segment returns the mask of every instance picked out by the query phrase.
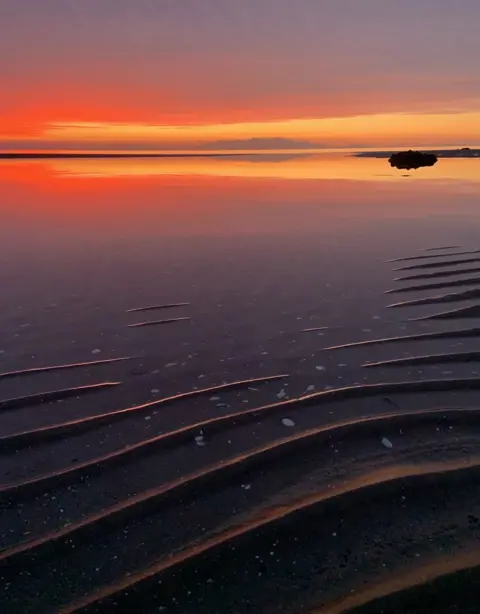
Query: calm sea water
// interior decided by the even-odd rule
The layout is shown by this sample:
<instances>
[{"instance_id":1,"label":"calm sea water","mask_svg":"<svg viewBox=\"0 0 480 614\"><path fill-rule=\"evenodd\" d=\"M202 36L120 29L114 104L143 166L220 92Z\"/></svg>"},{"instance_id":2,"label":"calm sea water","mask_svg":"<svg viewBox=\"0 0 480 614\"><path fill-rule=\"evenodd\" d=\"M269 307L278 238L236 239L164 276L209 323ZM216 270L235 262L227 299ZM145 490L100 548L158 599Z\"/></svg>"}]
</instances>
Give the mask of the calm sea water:
<instances>
[{"instance_id":1,"label":"calm sea water","mask_svg":"<svg viewBox=\"0 0 480 614\"><path fill-rule=\"evenodd\" d=\"M109 353L119 327L126 323L125 309L156 303L191 302L194 321L183 329L190 340L193 332L199 343L209 343L215 353L228 337L228 353L237 354L236 342L249 351L273 334L307 324L361 326L384 302L383 293L391 284L392 272L382 261L415 253L422 248L456 244L468 247L477 245L480 216L480 177L478 160L441 160L435 167L406 174L390 168L386 160L327 155L299 157L261 156L244 159L68 160L0 163L0 287L0 359L16 365L42 353L44 358L80 357L99 344ZM154 329L139 344L130 336L129 349L143 349ZM178 347L162 348L162 352L176 354ZM181 343L183 335L176 326L175 337Z\"/></svg>"},{"instance_id":2,"label":"calm sea water","mask_svg":"<svg viewBox=\"0 0 480 614\"><path fill-rule=\"evenodd\" d=\"M477 255L433 258L423 270L423 260L387 261L436 254L419 250L456 245L463 251L479 249L480 203L480 160L442 160L434 167L406 174L390 168L386 160L334 155L296 156L285 155L227 158L21 161L0 163L0 372L125 357L130 361L0 379L1 435L0 499L8 501L0 530L6 612L48 614L86 597L94 609L73 606L68 612L146 612L216 613L253 611L274 613L347 611L380 595L395 595L398 586L412 587L412 568L419 565L424 578L479 564L473 549L480 509L475 494L478 481L478 410L441 415L409 412L442 407L478 408L477 295L399 309L386 309L393 302L479 288ZM473 327L467 335L324 351L326 346L393 336L445 331ZM190 565L172 564L135 592L127 588L143 571L166 560L180 547L193 554ZM454 357L364 370L361 364L429 353L454 353ZM54 399L29 395L107 382L118 384L91 394ZM451 288L385 295L390 288L447 280ZM227 382L288 374L262 385L247 383L229 390L198 391ZM474 309L451 320L410 321L415 318L458 307ZM285 406L282 402L308 394L356 385L354 393L337 391ZM194 393L167 405L142 405L181 392ZM163 310L128 312L136 307L188 303ZM191 544L212 538L203 559ZM166 446L144 446L145 441L164 434ZM346 600L339 610L321 609L339 598ZM220 530L230 548L218 549L215 541ZM426 611L401 602L396 611ZM97 533L84 535L82 523L88 520ZM130 325L167 319L177 321L136 327ZM468 584L454 595L455 603L472 588ZM58 528L68 532L59 550ZM15 548L28 541L23 560ZM147 503L137 506L133 497L142 495ZM414 281L394 279L426 274ZM442 274L450 260L454 273ZM457 353L474 351L466 360Z\"/></svg>"}]
</instances>

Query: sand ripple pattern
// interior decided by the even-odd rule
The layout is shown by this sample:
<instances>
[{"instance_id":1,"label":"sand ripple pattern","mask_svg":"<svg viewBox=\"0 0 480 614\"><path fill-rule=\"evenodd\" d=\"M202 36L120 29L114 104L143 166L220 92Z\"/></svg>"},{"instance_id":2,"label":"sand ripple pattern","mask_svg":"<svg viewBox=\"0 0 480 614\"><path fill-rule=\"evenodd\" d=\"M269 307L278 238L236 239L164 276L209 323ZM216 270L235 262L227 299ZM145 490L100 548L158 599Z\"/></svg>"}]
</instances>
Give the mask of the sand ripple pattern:
<instances>
[{"instance_id":1,"label":"sand ripple pattern","mask_svg":"<svg viewBox=\"0 0 480 614\"><path fill-rule=\"evenodd\" d=\"M479 376L444 370L479 364L480 279L462 279L463 266L480 259L454 259L477 251L449 245L387 261L422 261L398 270L420 269L425 272L397 280L445 277L440 283L394 288L387 293L410 292L413 298L386 306L385 313L406 314L404 335L363 338L325 346L320 352L326 356L345 356L356 371L360 383L290 396L285 391L297 376L275 370L273 359L266 372L198 385L142 403L108 407L111 391L124 386L140 357L131 356L0 372L0 419L24 416L23 428L0 434L0 453L7 469L0 491L2 511L0 570L3 586L2 613L130 613L235 614L245 612L340 614L475 611L477 601L467 598L480 581L480 429ZM148 333L134 330L151 325L154 336L196 325L195 305L175 302L128 309L127 313L188 309L192 315L125 324L133 336ZM78 378L78 385L38 392L38 383L65 371ZM3 397L1 385L12 380L25 382L23 396ZM298 330L300 336L330 334L328 325ZM424 296L427 291L464 285L473 288ZM81 373L108 374L82 386ZM251 394L259 395L257 405L246 407ZM445 302L454 306L450 311L437 310ZM70 403L79 415L68 419ZM98 411L92 413L91 404L98 400ZM49 419L38 423L38 411ZM177 322L176 327L153 326ZM375 378L365 383L366 372Z\"/></svg>"}]
</instances>

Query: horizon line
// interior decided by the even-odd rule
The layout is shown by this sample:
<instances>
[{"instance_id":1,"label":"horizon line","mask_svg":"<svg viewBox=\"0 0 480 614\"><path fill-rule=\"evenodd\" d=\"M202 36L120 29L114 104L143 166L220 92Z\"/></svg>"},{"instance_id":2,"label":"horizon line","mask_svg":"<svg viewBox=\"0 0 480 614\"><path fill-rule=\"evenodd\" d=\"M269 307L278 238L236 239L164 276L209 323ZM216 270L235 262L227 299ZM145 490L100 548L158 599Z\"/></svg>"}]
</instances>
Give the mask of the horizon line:
<instances>
[{"instance_id":1,"label":"horizon line","mask_svg":"<svg viewBox=\"0 0 480 614\"><path fill-rule=\"evenodd\" d=\"M159 147L137 148L120 147L116 148L101 147L87 148L73 147L43 148L39 147L33 148L8 148L3 149L0 142L0 158L17 158L23 156L33 157L86 156L94 157L99 156L143 157L150 156L199 156L206 157L222 155L228 155L232 156L242 154L249 155L253 153L315 153L320 152L324 153L345 152L383 152L412 149L416 150L445 151L465 149L475 150L480 149L480 145L467 144L463 143L435 145L428 144L420 145L362 146L328 147L324 146L298 147L287 147L235 148L229 147L214 149L206 149L202 147L182 148L163 148Z\"/></svg>"}]
</instances>

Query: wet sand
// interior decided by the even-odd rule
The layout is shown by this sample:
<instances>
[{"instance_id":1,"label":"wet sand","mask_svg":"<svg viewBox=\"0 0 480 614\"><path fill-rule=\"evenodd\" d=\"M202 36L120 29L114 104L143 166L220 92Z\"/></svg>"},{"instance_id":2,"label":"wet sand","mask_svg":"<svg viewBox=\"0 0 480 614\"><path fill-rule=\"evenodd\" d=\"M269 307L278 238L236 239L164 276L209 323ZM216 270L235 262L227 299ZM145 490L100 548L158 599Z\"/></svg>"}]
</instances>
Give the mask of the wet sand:
<instances>
[{"instance_id":1,"label":"wet sand","mask_svg":"<svg viewBox=\"0 0 480 614\"><path fill-rule=\"evenodd\" d=\"M436 245L460 243L458 248L421 251L436 244L416 238L372 245L362 237L362 259L314 236L293 248L275 238L256 240L225 237L202 252L203 263L181 256L181 247L167 246L174 258L156 248L151 254L128 252L90 270L87 254L70 260L66 271L42 272L38 289L33 281L26 301L18 285L0 300L3 317L0 333L0 471L2 612L32 614L67 612L337 614L475 612L479 578L480 500L477 493L480 467L480 368L477 290L455 290L469 265L462 254L478 247L459 232L448 238L446 229ZM395 279L398 260L417 258L427 275L446 262L452 273L441 290L415 289L415 283ZM399 289L404 302L392 303L390 291ZM449 318L436 319L445 309L448 302ZM137 259L134 275L127 269Z\"/></svg>"}]
</instances>

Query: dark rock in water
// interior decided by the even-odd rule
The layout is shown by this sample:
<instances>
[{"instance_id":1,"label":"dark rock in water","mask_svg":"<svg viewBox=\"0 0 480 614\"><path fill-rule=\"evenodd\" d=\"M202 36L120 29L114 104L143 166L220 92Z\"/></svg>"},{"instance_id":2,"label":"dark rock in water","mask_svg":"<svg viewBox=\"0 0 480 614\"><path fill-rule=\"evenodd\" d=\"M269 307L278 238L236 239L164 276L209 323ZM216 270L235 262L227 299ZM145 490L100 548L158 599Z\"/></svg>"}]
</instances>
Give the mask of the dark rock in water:
<instances>
[{"instance_id":1,"label":"dark rock in water","mask_svg":"<svg viewBox=\"0 0 480 614\"><path fill-rule=\"evenodd\" d=\"M433 166L438 160L437 155L430 153L423 153L419 151L415 151L409 150L410 151L401 152L394 154L389 158L390 165L395 168L408 170L415 169L422 167Z\"/></svg>"}]
</instances>

